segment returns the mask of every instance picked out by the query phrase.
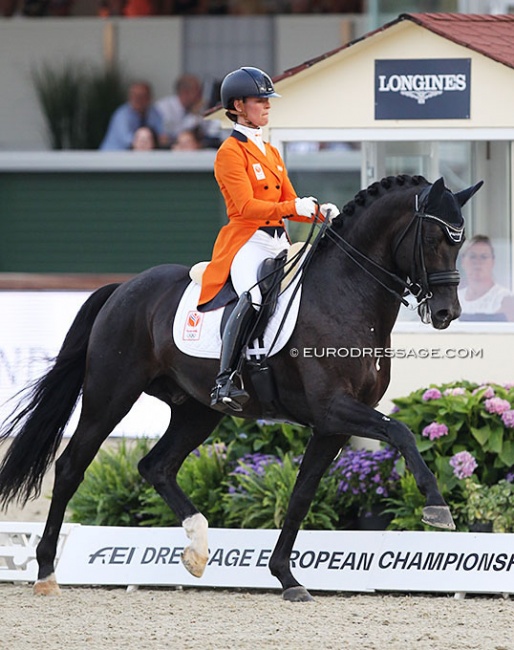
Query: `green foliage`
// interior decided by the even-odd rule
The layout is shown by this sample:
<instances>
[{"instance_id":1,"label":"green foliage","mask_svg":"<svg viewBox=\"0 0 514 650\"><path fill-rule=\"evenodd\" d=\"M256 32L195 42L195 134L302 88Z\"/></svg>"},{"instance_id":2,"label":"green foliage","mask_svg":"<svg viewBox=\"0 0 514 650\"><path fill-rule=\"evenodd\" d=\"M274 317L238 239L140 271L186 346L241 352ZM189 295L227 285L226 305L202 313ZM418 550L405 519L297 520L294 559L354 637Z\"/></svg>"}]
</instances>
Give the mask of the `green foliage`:
<instances>
[{"instance_id":1,"label":"green foliage","mask_svg":"<svg viewBox=\"0 0 514 650\"><path fill-rule=\"evenodd\" d=\"M514 407L514 387L507 387L496 384L481 385L463 381L425 388L414 391L409 396L392 400L397 408L392 416L405 423L414 433L417 445L425 461L437 475L445 491L451 491L459 481L453 474L449 461L457 452L466 451L472 454L477 463L476 476L481 483L491 485L504 478L514 465L514 428L506 425L500 413L494 412L494 405L489 400L502 400L509 404L511 412ZM433 423L447 426L447 434L432 439L422 432Z\"/></svg>"},{"instance_id":2,"label":"green foliage","mask_svg":"<svg viewBox=\"0 0 514 650\"><path fill-rule=\"evenodd\" d=\"M503 495L513 477L514 453L514 387L495 384L480 385L472 382L462 381L416 390L406 397L394 399L395 408L394 417L404 422L414 433L417 446L423 458L436 477L440 489L451 510L459 530L469 530L469 524L476 520L470 518L470 508L475 508L476 504L470 506L467 500L479 498L473 485L478 485L483 493L491 492L495 499L503 503ZM424 500L410 475L405 475L401 482L401 492L399 498L389 500L389 511L396 513L391 527L411 530L422 529L423 525L419 523ZM463 454L472 462L459 467L457 460ZM510 523L503 521L496 524L497 529L508 527Z\"/></svg>"},{"instance_id":3,"label":"green foliage","mask_svg":"<svg viewBox=\"0 0 514 650\"><path fill-rule=\"evenodd\" d=\"M123 439L115 450L102 450L87 470L84 480L69 503L70 521L90 525L131 526L172 526L180 525L175 516L153 487L147 484L137 470L137 462L150 451L154 441L146 439L139 439L130 444ZM210 445L202 448L188 457L179 471L177 481L180 486L214 526L222 524L222 494L227 473L226 449L218 445Z\"/></svg>"},{"instance_id":4,"label":"green foliage","mask_svg":"<svg viewBox=\"0 0 514 650\"><path fill-rule=\"evenodd\" d=\"M137 461L149 451L150 445L146 439L140 439L131 444L123 440L115 451L100 450L97 459L91 464L79 489L69 503L70 521L87 525L130 526L138 526L145 522L141 504L141 494L147 490L148 486L137 470Z\"/></svg>"},{"instance_id":5,"label":"green foliage","mask_svg":"<svg viewBox=\"0 0 514 650\"><path fill-rule=\"evenodd\" d=\"M425 505L425 499L418 489L414 478L411 473L406 473L400 480L400 496L387 499L389 505L385 512L393 514L393 519L388 528L394 530L408 530L412 531L429 529L431 528L422 523L422 512Z\"/></svg>"},{"instance_id":6,"label":"green foliage","mask_svg":"<svg viewBox=\"0 0 514 650\"><path fill-rule=\"evenodd\" d=\"M231 473L231 489L224 495L227 526L246 528L281 528L283 523L298 471L298 462L288 453L279 458L259 468L239 460L238 471ZM336 499L336 483L327 476L321 483L311 507L302 524L302 528L311 529L334 529L338 519L337 513L333 506Z\"/></svg>"},{"instance_id":7,"label":"green foliage","mask_svg":"<svg viewBox=\"0 0 514 650\"><path fill-rule=\"evenodd\" d=\"M491 522L493 526L493 532L514 532L514 483L503 480L492 486L482 485L468 478L465 482L465 490L466 502L462 511L470 524L477 522Z\"/></svg>"},{"instance_id":8,"label":"green foliage","mask_svg":"<svg viewBox=\"0 0 514 650\"><path fill-rule=\"evenodd\" d=\"M224 523L223 495L225 491L225 485L229 469L227 450L223 444L213 444L202 446L187 458L180 469L177 477L177 481L180 487L202 513L207 517L210 526L217 527L222 527ZM176 526L181 524L164 501L152 488L144 492L141 499L146 525L157 526Z\"/></svg>"},{"instance_id":9,"label":"green foliage","mask_svg":"<svg viewBox=\"0 0 514 650\"><path fill-rule=\"evenodd\" d=\"M278 455L282 452L289 451L295 456L301 455L304 451L312 432L308 427L287 423L273 423L262 420L253 421L235 417L224 417L208 440L223 442L230 447L231 457L235 459L241 458L246 454L257 453Z\"/></svg>"},{"instance_id":10,"label":"green foliage","mask_svg":"<svg viewBox=\"0 0 514 650\"><path fill-rule=\"evenodd\" d=\"M82 146L76 148L90 149L94 150L98 149L106 133L110 119L115 110L127 100L126 84L122 74L118 69L106 67L98 70L91 70L86 78L83 90L83 117L84 139Z\"/></svg>"},{"instance_id":11,"label":"green foliage","mask_svg":"<svg viewBox=\"0 0 514 650\"><path fill-rule=\"evenodd\" d=\"M46 63L33 71L32 76L40 106L46 120L51 148L57 150L78 150L97 149L105 134L110 117L116 108L126 101L126 91L122 73L115 69L103 68L96 69L77 62L67 61L57 69Z\"/></svg>"}]
</instances>

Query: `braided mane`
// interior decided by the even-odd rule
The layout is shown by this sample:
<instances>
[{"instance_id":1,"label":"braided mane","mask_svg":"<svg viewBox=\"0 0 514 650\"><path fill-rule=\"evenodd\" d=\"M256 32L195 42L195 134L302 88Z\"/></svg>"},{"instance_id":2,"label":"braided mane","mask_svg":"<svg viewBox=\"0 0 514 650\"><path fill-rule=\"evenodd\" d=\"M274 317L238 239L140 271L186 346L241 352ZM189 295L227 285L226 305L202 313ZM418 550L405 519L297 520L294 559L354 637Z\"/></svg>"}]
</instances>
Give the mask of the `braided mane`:
<instances>
[{"instance_id":1,"label":"braided mane","mask_svg":"<svg viewBox=\"0 0 514 650\"><path fill-rule=\"evenodd\" d=\"M401 175L384 177L379 181L374 182L365 189L359 191L352 200L347 203L342 209L340 215L333 220L332 226L338 229L342 228L346 217L356 216L370 205L374 201L388 191L397 189L405 185L412 186L425 185L430 183L422 176L418 175L411 176L403 174Z\"/></svg>"}]
</instances>

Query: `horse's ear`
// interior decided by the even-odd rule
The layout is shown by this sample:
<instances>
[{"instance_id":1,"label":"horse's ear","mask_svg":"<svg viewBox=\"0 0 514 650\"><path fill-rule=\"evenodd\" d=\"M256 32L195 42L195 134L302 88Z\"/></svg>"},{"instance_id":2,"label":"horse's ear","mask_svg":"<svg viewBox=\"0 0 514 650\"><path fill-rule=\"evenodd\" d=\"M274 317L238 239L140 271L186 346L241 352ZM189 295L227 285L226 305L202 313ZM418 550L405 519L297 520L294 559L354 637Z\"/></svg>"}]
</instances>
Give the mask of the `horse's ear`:
<instances>
[{"instance_id":1,"label":"horse's ear","mask_svg":"<svg viewBox=\"0 0 514 650\"><path fill-rule=\"evenodd\" d=\"M436 210L437 206L439 206L442 197L445 191L445 186L443 177L441 177L433 183L430 187L426 196L424 200L424 207L425 211L430 212Z\"/></svg>"},{"instance_id":2,"label":"horse's ear","mask_svg":"<svg viewBox=\"0 0 514 650\"><path fill-rule=\"evenodd\" d=\"M456 197L461 207L482 187L484 181L482 180L473 186L459 192L455 193L455 197Z\"/></svg>"}]
</instances>

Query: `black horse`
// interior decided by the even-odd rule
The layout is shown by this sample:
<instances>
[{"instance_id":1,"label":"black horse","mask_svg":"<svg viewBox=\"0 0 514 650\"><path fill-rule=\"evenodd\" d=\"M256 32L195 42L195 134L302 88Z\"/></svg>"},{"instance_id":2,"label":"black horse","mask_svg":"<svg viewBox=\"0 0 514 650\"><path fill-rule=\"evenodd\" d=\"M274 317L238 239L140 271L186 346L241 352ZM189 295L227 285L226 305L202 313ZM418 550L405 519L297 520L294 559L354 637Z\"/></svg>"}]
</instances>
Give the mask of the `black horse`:
<instances>
[{"instance_id":1,"label":"black horse","mask_svg":"<svg viewBox=\"0 0 514 650\"><path fill-rule=\"evenodd\" d=\"M321 477L351 435L385 442L399 449L427 501L422 520L439 528L454 529L451 514L407 427L373 409L390 383L390 359L367 355L338 356L301 354L304 349L384 349L390 346L390 335L406 290L416 295L421 317L439 330L459 316L457 254L463 240L464 224L460 208L479 189L481 183L455 194L446 188L442 178L432 184L421 177L397 176L384 179L359 192L326 229L304 272L301 305L297 324L287 348L268 359L279 394L274 418L310 426L312 430L279 539L270 560L270 571L281 583L285 600L310 601L309 592L292 576L289 559L300 525L308 510ZM189 357L178 351L170 334L175 311L189 280L187 267L165 264L146 271L124 283L107 285L94 292L80 309L50 370L32 388L28 403L3 426L1 438L16 434L0 468L0 501L4 506L14 499L22 503L40 492L43 475L55 456L65 428L81 390L83 395L79 425L55 465L55 482L47 524L37 549L39 571L34 593L56 593L59 589L54 576L56 546L66 507L101 445L143 392L163 400L171 409L170 426L148 455L139 462L139 470L181 520L191 543L184 551L183 562L193 575L201 576L208 560L207 522L176 483L177 473L187 455L206 439L224 415L209 407L209 396L218 368L217 361ZM262 418L264 408L245 377L252 396L241 416L248 418ZM295 357L289 352L293 347L299 352Z\"/></svg>"}]
</instances>

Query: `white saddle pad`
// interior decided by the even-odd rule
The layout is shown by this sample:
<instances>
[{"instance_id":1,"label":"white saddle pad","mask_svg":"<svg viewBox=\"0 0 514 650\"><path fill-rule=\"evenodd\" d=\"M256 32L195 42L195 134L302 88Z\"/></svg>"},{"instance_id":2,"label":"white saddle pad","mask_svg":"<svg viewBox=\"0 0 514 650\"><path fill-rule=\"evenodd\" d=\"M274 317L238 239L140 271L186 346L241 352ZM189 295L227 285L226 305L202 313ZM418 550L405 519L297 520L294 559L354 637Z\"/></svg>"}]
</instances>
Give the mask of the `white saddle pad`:
<instances>
[{"instance_id":1,"label":"white saddle pad","mask_svg":"<svg viewBox=\"0 0 514 650\"><path fill-rule=\"evenodd\" d=\"M220 358L221 343L220 326L224 308L203 313L196 309L201 289L200 285L195 282L191 282L186 289L178 307L173 324L173 339L180 351L191 356L205 358ZM289 339L295 326L298 314L301 296L301 286L297 291L287 315L286 320L275 343L277 332L282 322L285 311L290 302L293 291L300 278L294 280L280 296L277 303L277 307L260 342L256 340L248 347L246 355L248 359L257 359L268 354L272 345L271 356L279 352L285 345Z\"/></svg>"}]
</instances>

